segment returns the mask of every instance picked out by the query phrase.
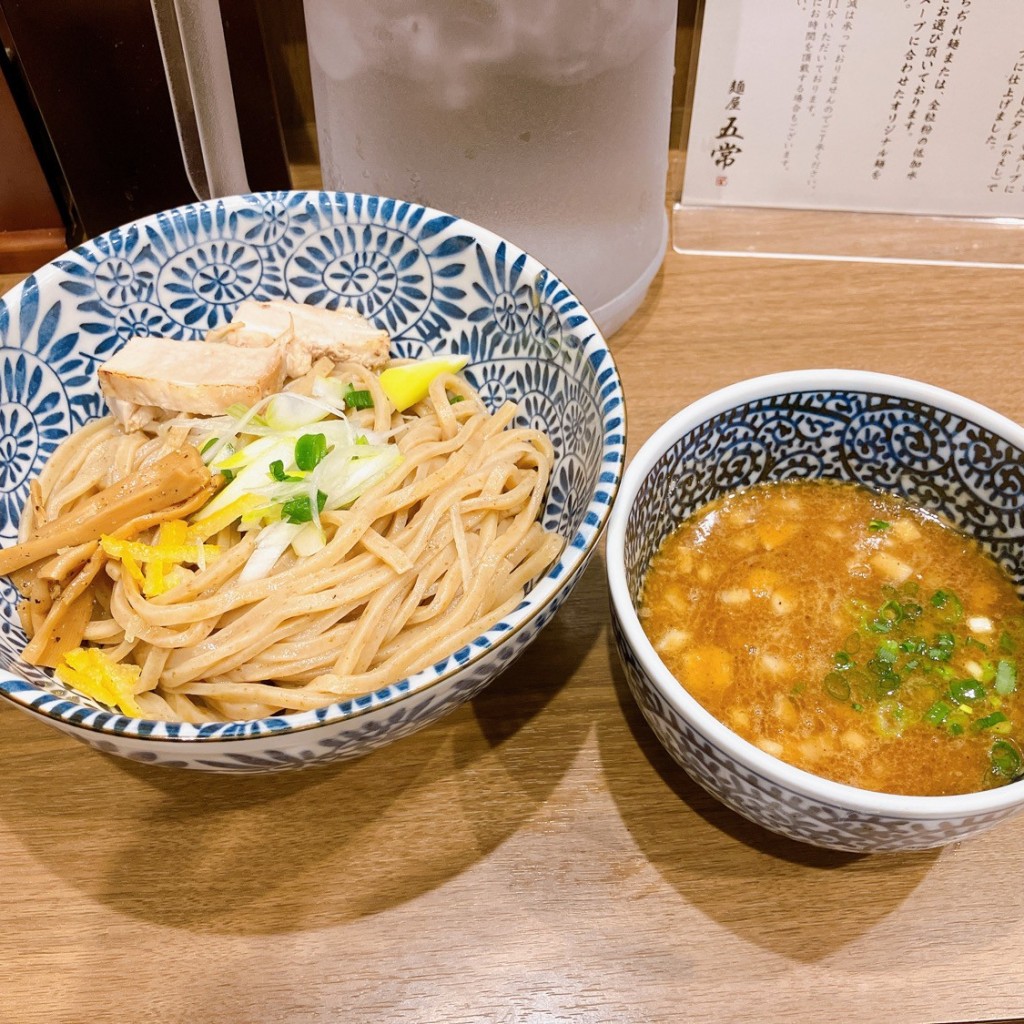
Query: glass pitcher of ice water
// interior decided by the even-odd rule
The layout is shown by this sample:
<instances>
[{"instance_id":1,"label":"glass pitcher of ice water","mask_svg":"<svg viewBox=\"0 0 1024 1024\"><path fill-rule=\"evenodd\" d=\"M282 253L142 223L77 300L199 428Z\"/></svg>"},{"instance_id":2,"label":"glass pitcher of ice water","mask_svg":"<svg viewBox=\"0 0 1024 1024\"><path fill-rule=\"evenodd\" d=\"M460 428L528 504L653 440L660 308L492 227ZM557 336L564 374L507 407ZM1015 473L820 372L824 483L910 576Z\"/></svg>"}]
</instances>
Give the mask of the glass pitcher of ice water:
<instances>
[{"instance_id":1,"label":"glass pitcher of ice water","mask_svg":"<svg viewBox=\"0 0 1024 1024\"><path fill-rule=\"evenodd\" d=\"M322 175L326 189L365 192L414 201L460 215L502 235L546 264L582 299L606 334L612 333L636 310L662 261L668 236L665 198L677 2L673 0L304 0ZM176 0L185 50L210 48L215 37L204 0ZM222 114L231 82L225 69L216 94L204 99ZM222 149L231 129L219 123L209 134ZM208 70L219 58L206 52L190 59ZM189 41L189 20L199 25Z\"/></svg>"}]
</instances>

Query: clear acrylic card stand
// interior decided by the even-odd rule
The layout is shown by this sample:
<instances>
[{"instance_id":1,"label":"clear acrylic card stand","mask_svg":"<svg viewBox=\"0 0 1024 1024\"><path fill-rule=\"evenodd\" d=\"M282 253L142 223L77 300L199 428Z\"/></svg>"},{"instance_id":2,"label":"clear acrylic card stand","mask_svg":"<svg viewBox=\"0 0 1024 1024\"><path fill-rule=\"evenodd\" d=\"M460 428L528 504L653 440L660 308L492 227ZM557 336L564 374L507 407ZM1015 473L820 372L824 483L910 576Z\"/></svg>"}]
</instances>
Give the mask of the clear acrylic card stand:
<instances>
[{"instance_id":1,"label":"clear acrylic card stand","mask_svg":"<svg viewBox=\"0 0 1024 1024\"><path fill-rule=\"evenodd\" d=\"M704 0L698 7L681 142L686 157L683 184L673 211L673 246L679 253L1024 267L1024 2L1011 0Z\"/></svg>"}]
</instances>

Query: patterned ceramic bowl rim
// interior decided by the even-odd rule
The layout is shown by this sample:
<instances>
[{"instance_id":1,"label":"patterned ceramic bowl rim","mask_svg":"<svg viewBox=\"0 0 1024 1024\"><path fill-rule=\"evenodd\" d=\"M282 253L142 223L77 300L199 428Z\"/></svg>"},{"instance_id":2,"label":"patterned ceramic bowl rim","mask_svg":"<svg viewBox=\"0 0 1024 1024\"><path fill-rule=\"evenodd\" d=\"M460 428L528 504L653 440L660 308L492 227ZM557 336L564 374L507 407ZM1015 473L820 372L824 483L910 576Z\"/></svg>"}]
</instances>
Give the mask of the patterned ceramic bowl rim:
<instances>
[{"instance_id":1,"label":"patterned ceramic bowl rim","mask_svg":"<svg viewBox=\"0 0 1024 1024\"><path fill-rule=\"evenodd\" d=\"M222 722L199 725L151 721L100 710L90 705L59 698L1 669L0 683L15 683L14 687L0 685L0 694L34 714L102 734L130 735L133 739L195 743L242 741L272 734L295 733L353 719L395 703L410 694L434 688L468 668L523 629L541 613L590 558L603 533L618 492L625 455L626 432L625 407L621 383L610 349L588 312L576 298L577 308L572 312L585 339L581 346L595 375L595 388L599 393L602 438L600 465L592 494L574 537L566 538L560 557L508 615L482 634L429 667L371 693L341 700L321 708L226 725ZM492 251L506 241L495 233L457 216L452 219ZM523 269L535 276L546 270L548 281L557 282L555 275L527 253ZM121 233L178 212L171 210L145 217L115 229ZM233 204L253 198L244 194L178 208L195 209L217 203ZM0 308L19 304L24 282L0 299ZM96 249L106 236L97 236L74 249L78 255ZM32 276L41 285L58 270L48 263ZM426 217L446 216L443 212L424 206Z\"/></svg>"},{"instance_id":2,"label":"patterned ceramic bowl rim","mask_svg":"<svg viewBox=\"0 0 1024 1024\"><path fill-rule=\"evenodd\" d=\"M1024 783L1019 782L987 791L951 796L909 796L874 792L828 780L792 766L760 750L721 723L679 684L659 657L641 625L628 591L624 559L627 522L639 488L660 457L680 438L709 419L729 409L760 398L806 391L848 391L908 398L948 411L987 429L1024 451L1024 428L983 405L943 389L906 378L869 371L818 369L784 372L741 381L703 397L675 414L646 441L625 470L618 500L609 520L606 558L610 597L625 637L661 697L683 718L747 769L805 797L867 813L922 820L936 820L1002 810L1024 801Z\"/></svg>"}]
</instances>

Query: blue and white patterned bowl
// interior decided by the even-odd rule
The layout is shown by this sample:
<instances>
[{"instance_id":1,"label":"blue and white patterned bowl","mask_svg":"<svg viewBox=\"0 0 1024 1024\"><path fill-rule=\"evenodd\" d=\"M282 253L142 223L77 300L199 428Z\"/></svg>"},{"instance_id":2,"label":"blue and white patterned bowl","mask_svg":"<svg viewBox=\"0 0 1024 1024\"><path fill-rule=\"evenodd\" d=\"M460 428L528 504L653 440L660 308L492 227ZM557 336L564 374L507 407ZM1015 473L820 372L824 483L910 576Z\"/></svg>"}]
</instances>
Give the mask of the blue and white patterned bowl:
<instances>
[{"instance_id":1,"label":"blue and white patterned bowl","mask_svg":"<svg viewBox=\"0 0 1024 1024\"><path fill-rule=\"evenodd\" d=\"M698 783L732 809L772 831L820 847L859 852L932 848L971 836L1024 809L1024 782L974 794L943 797L911 797L871 792L820 778L776 759L739 737L707 712L672 676L643 632L635 607L650 560L666 535L707 502L735 488L775 479L830 478L900 495L941 514L981 542L1008 571L1018 587L1024 587L1024 429L976 403L931 386L883 374L836 370L811 370L777 374L746 381L711 394L678 413L649 439L627 468L607 534L607 565L614 634L631 692L662 745Z\"/></svg>"},{"instance_id":2,"label":"blue and white patterned bowl","mask_svg":"<svg viewBox=\"0 0 1024 1024\"><path fill-rule=\"evenodd\" d=\"M7 580L0 581L0 694L23 710L99 749L147 762L218 771L265 771L360 755L423 727L475 695L522 653L571 592L596 548L619 485L626 441L623 398L615 364L596 326L572 293L540 263L493 234L454 216L406 202L349 193L288 192L235 197L181 207L116 229L51 262L0 301L0 543L12 543L30 480L68 432L105 412L95 369L131 335L160 335L188 341L227 321L242 299L282 297L322 306L352 305L390 333L397 356L462 353L470 357L465 375L494 407L507 399L520 402L520 421L545 430L555 445L556 460L542 521L567 541L559 561L506 619L436 665L373 693L317 710L249 722L191 726L131 719L95 704L18 658L25 641L15 610L15 592Z\"/></svg>"}]
</instances>

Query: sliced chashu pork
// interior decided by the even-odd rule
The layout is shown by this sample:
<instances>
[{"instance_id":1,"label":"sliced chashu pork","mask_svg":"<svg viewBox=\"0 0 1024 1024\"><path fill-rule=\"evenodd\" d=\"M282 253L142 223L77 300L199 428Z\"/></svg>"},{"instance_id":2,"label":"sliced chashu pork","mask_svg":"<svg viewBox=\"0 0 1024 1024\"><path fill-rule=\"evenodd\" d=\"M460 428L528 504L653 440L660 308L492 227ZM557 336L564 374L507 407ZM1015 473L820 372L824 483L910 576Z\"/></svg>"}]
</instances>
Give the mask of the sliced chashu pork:
<instances>
[{"instance_id":1,"label":"sliced chashu pork","mask_svg":"<svg viewBox=\"0 0 1024 1024\"><path fill-rule=\"evenodd\" d=\"M331 310L285 300L262 301L245 300L240 305L230 323L210 333L207 340L249 348L281 348L284 354L286 375L292 379L306 374L317 359L326 356L334 362L354 361L374 370L383 368L388 361L390 336L354 309L342 308Z\"/></svg>"},{"instance_id":2,"label":"sliced chashu pork","mask_svg":"<svg viewBox=\"0 0 1024 1024\"><path fill-rule=\"evenodd\" d=\"M264 397L281 389L284 379L284 354L278 347L242 349L232 345L213 342L198 344L159 338L132 338L110 359L98 368L100 385L112 413L126 430L138 428L155 418L154 413L171 412L218 415L237 402L250 407Z\"/></svg>"}]
</instances>

